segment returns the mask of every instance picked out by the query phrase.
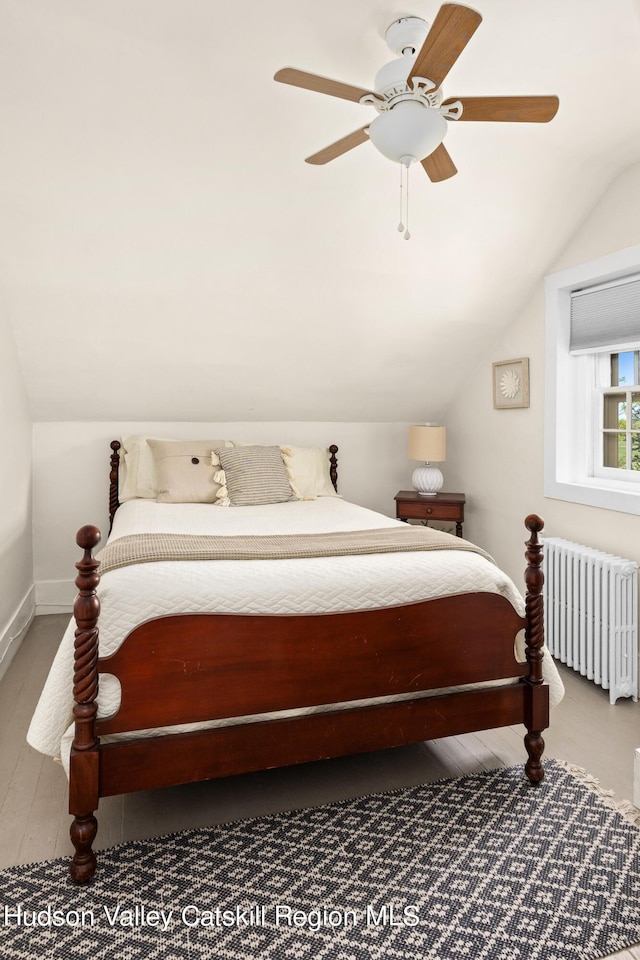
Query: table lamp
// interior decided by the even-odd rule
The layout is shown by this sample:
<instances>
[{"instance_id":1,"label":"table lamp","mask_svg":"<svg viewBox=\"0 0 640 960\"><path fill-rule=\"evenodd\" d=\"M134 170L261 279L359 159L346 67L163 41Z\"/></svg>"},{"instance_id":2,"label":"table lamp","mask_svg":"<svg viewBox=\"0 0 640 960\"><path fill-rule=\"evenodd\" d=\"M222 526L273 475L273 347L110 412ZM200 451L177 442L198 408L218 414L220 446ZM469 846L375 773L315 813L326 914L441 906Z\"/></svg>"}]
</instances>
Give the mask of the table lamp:
<instances>
[{"instance_id":1,"label":"table lamp","mask_svg":"<svg viewBox=\"0 0 640 960\"><path fill-rule=\"evenodd\" d=\"M412 483L417 492L423 496L434 496L443 487L443 475L439 468L433 465L434 462L444 462L446 458L446 431L445 427L428 424L410 426L409 432L408 453L409 459L423 461L423 465L416 468L412 476Z\"/></svg>"}]
</instances>

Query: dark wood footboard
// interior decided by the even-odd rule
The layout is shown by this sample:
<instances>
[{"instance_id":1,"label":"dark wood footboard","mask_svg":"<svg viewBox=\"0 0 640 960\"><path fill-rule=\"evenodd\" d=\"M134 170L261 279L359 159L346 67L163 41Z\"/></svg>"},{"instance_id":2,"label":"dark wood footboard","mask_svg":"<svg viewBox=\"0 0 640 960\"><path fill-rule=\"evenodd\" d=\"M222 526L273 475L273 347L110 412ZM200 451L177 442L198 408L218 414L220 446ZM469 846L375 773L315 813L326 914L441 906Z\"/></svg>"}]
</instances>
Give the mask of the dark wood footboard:
<instances>
[{"instance_id":1,"label":"dark wood footboard","mask_svg":"<svg viewBox=\"0 0 640 960\"><path fill-rule=\"evenodd\" d=\"M155 618L136 628L112 656L99 660L97 670L117 676L121 689L121 706L113 716L95 721L97 736L165 726L423 691L525 675L529 667L515 662L512 648L503 639L515 636L526 624L503 597L489 593L447 597L396 607L334 614L271 616L215 614L192 614ZM491 624L491 634L479 637L478 624Z\"/></svg>"},{"instance_id":2,"label":"dark wood footboard","mask_svg":"<svg viewBox=\"0 0 640 960\"><path fill-rule=\"evenodd\" d=\"M526 612L522 619L506 599L496 594L474 593L373 610L306 616L264 616L193 614L156 618L136 627L112 656L98 660L98 563L91 555L101 536L95 527L83 527L76 540L85 553L79 563L74 687L76 731L71 753L70 786L71 837L76 851L69 870L78 883L88 880L97 866L92 848L97 826L95 816L99 797L378 749L517 723L526 725L526 775L533 784L542 780L543 730L548 726L548 689L542 679L543 628L540 517L530 515L525 522L532 536L527 543ZM339 704L405 694L401 701L360 705L191 732L142 738L134 731L329 704ZM116 675L121 685L121 703L115 715L96 719L99 672ZM525 628L526 664L515 661L514 639ZM443 689L503 679L504 685L449 692ZM100 735L127 734L124 740L100 745Z\"/></svg>"}]
</instances>

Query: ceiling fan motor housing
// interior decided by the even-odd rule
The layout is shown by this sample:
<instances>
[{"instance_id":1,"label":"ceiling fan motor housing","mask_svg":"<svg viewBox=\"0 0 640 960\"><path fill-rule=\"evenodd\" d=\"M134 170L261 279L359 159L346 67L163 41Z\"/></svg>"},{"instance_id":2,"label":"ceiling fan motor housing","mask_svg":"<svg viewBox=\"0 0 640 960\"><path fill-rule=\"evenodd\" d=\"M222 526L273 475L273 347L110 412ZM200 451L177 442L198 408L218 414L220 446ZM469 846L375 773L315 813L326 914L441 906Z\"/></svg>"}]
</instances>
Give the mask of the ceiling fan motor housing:
<instances>
[{"instance_id":1,"label":"ceiling fan motor housing","mask_svg":"<svg viewBox=\"0 0 640 960\"><path fill-rule=\"evenodd\" d=\"M379 112L392 109L401 100L419 100L423 105L431 107L439 107L443 99L442 89L438 88L428 79L415 76L411 84L407 83L407 78L415 61L416 57L412 55L394 60L386 64L377 72L374 82L374 94L364 96L360 102L374 107Z\"/></svg>"},{"instance_id":2,"label":"ceiling fan motor housing","mask_svg":"<svg viewBox=\"0 0 640 960\"><path fill-rule=\"evenodd\" d=\"M411 85L406 81L415 63L420 49L429 31L429 24L419 17L405 17L393 22L386 31L385 38L389 47L399 57L380 68L375 76L373 88L378 98L363 98L364 102L369 103L380 111L392 108L399 100L413 98L420 99L425 106L439 107L443 98L442 93L428 77L414 77Z\"/></svg>"}]
</instances>

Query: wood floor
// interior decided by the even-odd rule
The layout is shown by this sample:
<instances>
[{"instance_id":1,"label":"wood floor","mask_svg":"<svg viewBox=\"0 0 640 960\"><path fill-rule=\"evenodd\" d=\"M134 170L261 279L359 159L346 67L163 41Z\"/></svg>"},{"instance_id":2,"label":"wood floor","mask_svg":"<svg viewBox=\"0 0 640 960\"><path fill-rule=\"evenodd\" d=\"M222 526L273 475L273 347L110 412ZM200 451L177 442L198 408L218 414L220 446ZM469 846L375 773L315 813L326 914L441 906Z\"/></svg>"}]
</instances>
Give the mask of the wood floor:
<instances>
[{"instance_id":1,"label":"wood floor","mask_svg":"<svg viewBox=\"0 0 640 960\"><path fill-rule=\"evenodd\" d=\"M103 799L100 804L97 849L133 839L310 805L524 762L525 756L522 740L524 728L512 727L380 752L174 788ZM68 618L65 614L36 618L0 685L0 867L69 855L71 848L68 836L67 781L61 766L31 749L25 742L25 733ZM546 733L546 757L557 757L585 768L621 799L632 800L634 750L640 746L640 704L625 700L611 707L606 692L561 666L566 692L563 702L552 712L551 727ZM640 945L615 955L622 960L640 960Z\"/></svg>"}]
</instances>

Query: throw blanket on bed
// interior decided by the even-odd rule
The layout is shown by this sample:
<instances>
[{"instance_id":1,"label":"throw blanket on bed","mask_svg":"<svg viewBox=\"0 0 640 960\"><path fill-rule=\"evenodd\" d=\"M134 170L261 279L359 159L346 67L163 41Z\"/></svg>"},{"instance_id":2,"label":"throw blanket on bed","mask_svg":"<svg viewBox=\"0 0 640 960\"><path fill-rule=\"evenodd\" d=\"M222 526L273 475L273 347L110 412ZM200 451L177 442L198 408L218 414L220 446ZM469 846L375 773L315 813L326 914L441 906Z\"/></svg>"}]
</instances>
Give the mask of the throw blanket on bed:
<instances>
[{"instance_id":1,"label":"throw blanket on bed","mask_svg":"<svg viewBox=\"0 0 640 960\"><path fill-rule=\"evenodd\" d=\"M96 557L100 562L100 574L132 564L151 562L194 560L247 560L298 559L322 557L433 550L459 550L475 552L494 562L484 551L467 541L443 532L424 527L408 525L401 527L309 534L258 535L232 535L226 536L155 533L127 535L106 546Z\"/></svg>"}]
</instances>

